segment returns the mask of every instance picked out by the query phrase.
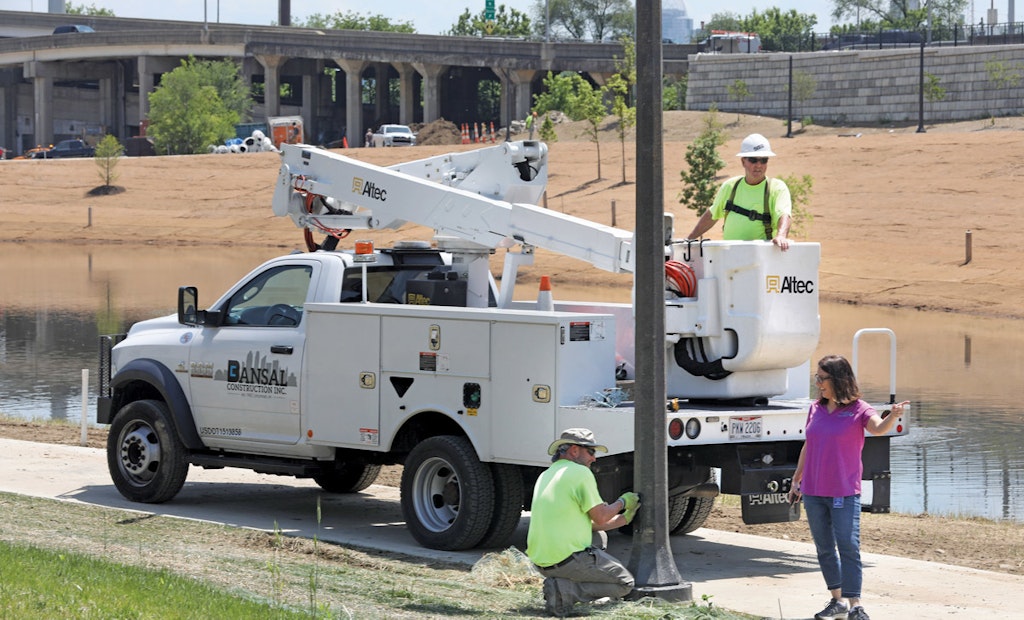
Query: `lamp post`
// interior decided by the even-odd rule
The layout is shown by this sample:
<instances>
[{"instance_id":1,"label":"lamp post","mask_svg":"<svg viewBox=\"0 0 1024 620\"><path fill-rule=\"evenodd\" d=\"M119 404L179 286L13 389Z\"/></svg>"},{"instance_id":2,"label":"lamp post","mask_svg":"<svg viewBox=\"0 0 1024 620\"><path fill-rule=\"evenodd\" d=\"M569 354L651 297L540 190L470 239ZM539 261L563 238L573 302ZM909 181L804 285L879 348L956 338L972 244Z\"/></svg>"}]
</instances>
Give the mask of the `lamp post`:
<instances>
[{"instance_id":1,"label":"lamp post","mask_svg":"<svg viewBox=\"0 0 1024 620\"><path fill-rule=\"evenodd\" d=\"M545 8L546 12L545 21L545 42L550 42L550 0L545 0Z\"/></svg>"}]
</instances>

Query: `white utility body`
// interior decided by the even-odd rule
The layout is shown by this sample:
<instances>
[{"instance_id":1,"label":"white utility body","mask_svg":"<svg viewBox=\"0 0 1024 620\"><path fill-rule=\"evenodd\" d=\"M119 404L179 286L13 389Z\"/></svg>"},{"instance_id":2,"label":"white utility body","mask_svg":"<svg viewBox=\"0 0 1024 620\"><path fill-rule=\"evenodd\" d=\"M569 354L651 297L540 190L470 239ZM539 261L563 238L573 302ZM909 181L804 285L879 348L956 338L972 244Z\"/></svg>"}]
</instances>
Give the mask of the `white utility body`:
<instances>
[{"instance_id":1,"label":"white utility body","mask_svg":"<svg viewBox=\"0 0 1024 620\"><path fill-rule=\"evenodd\" d=\"M383 464L403 464L402 507L410 532L423 545L444 549L502 545L515 528L537 474L550 462L545 448L564 427L590 427L611 450L593 466L602 492L610 499L633 485L633 412L628 396L635 355L630 304L555 301L552 309L512 299L517 272L539 247L583 260L611 273L633 271L632 233L537 207L547 182L547 147L528 140L435 157L384 168L305 145L283 145L272 210L305 230L308 252L279 257L263 263L203 311L194 287L180 288L178 315L138 323L126 334L103 338L98 422L111 424L108 456L112 478L125 497L142 502L168 501L181 489L189 466L234 467L312 478L330 492L356 492L372 483ZM673 533L689 532L703 524L719 491L740 495L748 523L795 519L797 515L784 499L800 448L809 401L809 359L818 344L818 243L793 243L786 253L766 242L683 241L666 244L666 270L687 274L690 286L666 286L665 327L670 526ZM872 510L888 510L888 437L873 438L865 452L866 479L874 480ZM434 228L434 243L410 241L374 250L368 240L375 230L400 227L406 220ZM500 291L488 263L498 249L505 251ZM359 241L342 251L351 231L361 231ZM313 230L328 235L320 244L312 239ZM907 433L906 420L892 434Z\"/></svg>"}]
</instances>

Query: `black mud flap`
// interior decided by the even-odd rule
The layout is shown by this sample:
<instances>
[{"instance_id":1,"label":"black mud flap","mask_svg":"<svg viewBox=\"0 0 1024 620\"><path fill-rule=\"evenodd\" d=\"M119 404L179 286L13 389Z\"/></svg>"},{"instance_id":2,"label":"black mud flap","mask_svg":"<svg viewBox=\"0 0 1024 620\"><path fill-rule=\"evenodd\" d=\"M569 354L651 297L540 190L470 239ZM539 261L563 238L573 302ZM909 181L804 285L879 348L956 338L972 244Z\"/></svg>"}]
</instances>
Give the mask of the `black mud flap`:
<instances>
[{"instance_id":1,"label":"black mud flap","mask_svg":"<svg viewBox=\"0 0 1024 620\"><path fill-rule=\"evenodd\" d=\"M741 494L741 511L743 522L751 525L758 524L799 521L801 512L799 502L791 504L788 500L787 493L766 493Z\"/></svg>"}]
</instances>

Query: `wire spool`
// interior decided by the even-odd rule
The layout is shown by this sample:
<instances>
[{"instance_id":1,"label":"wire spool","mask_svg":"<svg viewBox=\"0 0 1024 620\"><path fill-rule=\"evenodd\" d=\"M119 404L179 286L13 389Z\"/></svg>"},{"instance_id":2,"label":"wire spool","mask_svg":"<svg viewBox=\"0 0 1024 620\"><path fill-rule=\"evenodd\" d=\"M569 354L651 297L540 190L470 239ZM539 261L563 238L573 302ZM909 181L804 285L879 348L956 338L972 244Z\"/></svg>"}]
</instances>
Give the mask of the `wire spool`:
<instances>
[{"instance_id":1,"label":"wire spool","mask_svg":"<svg viewBox=\"0 0 1024 620\"><path fill-rule=\"evenodd\" d=\"M678 261L670 260L665 262L665 289L675 294L680 297L696 297L697 279L694 270L688 264Z\"/></svg>"}]
</instances>

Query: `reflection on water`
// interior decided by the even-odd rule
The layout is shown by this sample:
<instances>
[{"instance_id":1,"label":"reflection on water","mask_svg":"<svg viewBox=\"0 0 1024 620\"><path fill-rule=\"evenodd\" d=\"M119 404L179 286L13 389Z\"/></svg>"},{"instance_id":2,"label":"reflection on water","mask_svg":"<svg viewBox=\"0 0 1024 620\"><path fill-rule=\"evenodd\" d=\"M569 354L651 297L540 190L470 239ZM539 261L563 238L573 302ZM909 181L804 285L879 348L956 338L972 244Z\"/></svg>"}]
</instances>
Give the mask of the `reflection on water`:
<instances>
[{"instance_id":1,"label":"reflection on water","mask_svg":"<svg viewBox=\"0 0 1024 620\"><path fill-rule=\"evenodd\" d=\"M1024 337L1018 328L1019 322L823 303L822 310L822 339L816 356L837 353L849 356L853 333L861 327L891 327L898 337L897 398L913 401L911 435L893 440L893 510L907 513L952 514L1024 521L1024 452L1018 448L1024 436L1024 413L1015 395L1016 378L1024 375ZM14 245L0 248L0 412L25 418L78 420L81 412L81 368L96 372L98 334L125 330L135 321L173 312L178 285L197 284L204 305L212 302L224 289L267 258L280 254L281 249L111 248L31 248ZM866 399L878 403L888 399L888 341L868 338L861 342L859 377ZM584 293L555 285L555 297L584 299ZM95 393L88 397L88 416L95 420ZM628 301L628 291L617 291L617 301Z\"/></svg>"}]
</instances>

